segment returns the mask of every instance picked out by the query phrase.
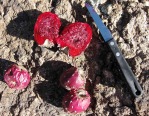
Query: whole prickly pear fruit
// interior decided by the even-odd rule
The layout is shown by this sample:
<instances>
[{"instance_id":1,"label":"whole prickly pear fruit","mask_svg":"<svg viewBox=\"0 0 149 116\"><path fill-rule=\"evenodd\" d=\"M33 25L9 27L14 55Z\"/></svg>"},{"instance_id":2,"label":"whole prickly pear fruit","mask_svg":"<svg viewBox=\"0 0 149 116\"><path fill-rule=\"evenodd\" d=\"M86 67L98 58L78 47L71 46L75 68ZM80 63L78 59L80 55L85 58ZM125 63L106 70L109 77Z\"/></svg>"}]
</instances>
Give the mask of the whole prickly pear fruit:
<instances>
[{"instance_id":1,"label":"whole prickly pear fruit","mask_svg":"<svg viewBox=\"0 0 149 116\"><path fill-rule=\"evenodd\" d=\"M68 90L75 89L84 88L85 83L85 79L83 78L81 72L82 74L81 68L79 71L76 67L72 67L62 73L61 77L60 78L60 82L62 86Z\"/></svg>"},{"instance_id":2,"label":"whole prickly pear fruit","mask_svg":"<svg viewBox=\"0 0 149 116\"><path fill-rule=\"evenodd\" d=\"M19 66L15 64L11 66L6 70L6 71L4 75L4 80L10 88L19 89L23 89L27 87L30 81L30 76L28 72L22 67Z\"/></svg>"},{"instance_id":3,"label":"whole prickly pear fruit","mask_svg":"<svg viewBox=\"0 0 149 116\"><path fill-rule=\"evenodd\" d=\"M84 111L87 110L88 106L89 108L90 102L90 96L86 90L82 89L77 89L79 90L72 90L67 94L64 96L62 103L64 110L69 112L72 113L79 113Z\"/></svg>"}]
</instances>

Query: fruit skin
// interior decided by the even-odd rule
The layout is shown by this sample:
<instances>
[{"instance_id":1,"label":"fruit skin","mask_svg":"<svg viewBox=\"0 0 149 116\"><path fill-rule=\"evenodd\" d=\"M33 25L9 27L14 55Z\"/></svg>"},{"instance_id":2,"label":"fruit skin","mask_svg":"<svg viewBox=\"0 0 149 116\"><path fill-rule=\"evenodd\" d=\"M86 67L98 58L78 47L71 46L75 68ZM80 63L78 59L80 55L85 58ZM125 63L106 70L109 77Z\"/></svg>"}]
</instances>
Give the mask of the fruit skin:
<instances>
[{"instance_id":1,"label":"fruit skin","mask_svg":"<svg viewBox=\"0 0 149 116\"><path fill-rule=\"evenodd\" d=\"M91 98L90 97L90 96L86 90L82 89L77 89L79 90L71 90L69 93L64 96L62 103L62 105L65 111L67 111L71 113L80 113L86 110L87 110L88 106L89 108Z\"/></svg>"},{"instance_id":2,"label":"fruit skin","mask_svg":"<svg viewBox=\"0 0 149 116\"><path fill-rule=\"evenodd\" d=\"M60 37L57 38L56 41L57 39L57 44L61 47L68 47L69 49L69 55L73 57L80 55L87 47L89 44L92 38L92 30L89 24L80 22L75 22L77 23L73 23L65 27L60 36Z\"/></svg>"},{"instance_id":3,"label":"fruit skin","mask_svg":"<svg viewBox=\"0 0 149 116\"><path fill-rule=\"evenodd\" d=\"M49 12L45 12L41 14L38 17L34 27L34 37L35 41L39 44L37 45L43 45L46 39L47 40L49 41L50 44L51 42L55 44L56 43L55 39L59 36L59 29L61 25L61 22L59 18L56 14Z\"/></svg>"},{"instance_id":4,"label":"fruit skin","mask_svg":"<svg viewBox=\"0 0 149 116\"><path fill-rule=\"evenodd\" d=\"M63 87L68 90L75 89L84 88L85 83L85 79L83 77L81 73L82 73L81 69L78 70L76 67L72 67L68 69L69 70L64 71L60 77L60 82Z\"/></svg>"},{"instance_id":5,"label":"fruit skin","mask_svg":"<svg viewBox=\"0 0 149 116\"><path fill-rule=\"evenodd\" d=\"M30 81L30 76L28 72L22 67L17 66L19 65L13 64L15 65L11 65L6 71L4 75L4 80L10 88L19 89L23 89L27 87Z\"/></svg>"}]
</instances>

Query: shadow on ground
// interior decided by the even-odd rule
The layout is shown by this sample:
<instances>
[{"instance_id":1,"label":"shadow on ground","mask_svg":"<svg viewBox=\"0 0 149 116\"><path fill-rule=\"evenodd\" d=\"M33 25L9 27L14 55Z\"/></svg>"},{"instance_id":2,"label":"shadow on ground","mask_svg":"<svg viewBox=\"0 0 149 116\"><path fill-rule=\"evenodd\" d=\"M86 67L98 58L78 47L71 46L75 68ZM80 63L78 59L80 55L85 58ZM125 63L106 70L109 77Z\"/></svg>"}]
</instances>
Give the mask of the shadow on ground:
<instances>
[{"instance_id":1,"label":"shadow on ground","mask_svg":"<svg viewBox=\"0 0 149 116\"><path fill-rule=\"evenodd\" d=\"M15 64L15 63L8 60L2 59L0 57L0 81L3 81L3 76L5 72L8 68L10 65Z\"/></svg>"},{"instance_id":2,"label":"shadow on ground","mask_svg":"<svg viewBox=\"0 0 149 116\"><path fill-rule=\"evenodd\" d=\"M71 67L71 65L61 61L49 61L45 62L39 69L39 72L40 76L44 78L46 80L36 85L35 86L35 90L34 88L35 93L39 94L40 97L45 101L57 107L61 107L63 105L61 104L63 96L67 93L67 90L66 90L61 86L59 82L59 78L63 71L64 71Z\"/></svg>"},{"instance_id":3,"label":"shadow on ground","mask_svg":"<svg viewBox=\"0 0 149 116\"><path fill-rule=\"evenodd\" d=\"M7 30L6 28L7 33L13 36L15 36L19 38L22 38L27 40L31 40L33 39L33 35L34 25L37 19L37 18L41 12L37 10L36 10L32 9L34 10L29 10L20 12L15 19L11 20L9 24L7 26Z\"/></svg>"}]
</instances>

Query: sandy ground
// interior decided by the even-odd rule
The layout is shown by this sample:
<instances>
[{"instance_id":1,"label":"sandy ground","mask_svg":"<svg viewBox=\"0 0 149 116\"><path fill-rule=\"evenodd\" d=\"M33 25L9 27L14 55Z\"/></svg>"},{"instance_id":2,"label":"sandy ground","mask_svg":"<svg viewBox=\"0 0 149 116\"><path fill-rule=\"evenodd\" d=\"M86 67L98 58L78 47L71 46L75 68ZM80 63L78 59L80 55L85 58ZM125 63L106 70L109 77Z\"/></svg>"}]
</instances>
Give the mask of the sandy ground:
<instances>
[{"instance_id":1,"label":"sandy ground","mask_svg":"<svg viewBox=\"0 0 149 116\"><path fill-rule=\"evenodd\" d=\"M108 47L103 41L93 21L84 5L85 0L62 0L62 2L43 0L1 0L0 3L0 80L0 116L69 116L73 115L64 112L61 105L61 101L64 95L68 92L59 85L59 77L63 71L72 66L75 66L84 70L84 75L87 79L86 87L92 97L92 102L87 111L77 115L80 116L145 116L149 115L149 41L149 4L147 0L121 0L120 2L115 0L108 1L104 0L99 4L93 4L105 23L110 29L113 36L137 78L145 93L140 98L134 98L119 69L118 65ZM63 23L61 30L69 23L78 21L89 23L93 30L93 38L89 46L86 51L76 58L72 58L68 56L60 49L56 47L50 48L42 48L35 43L33 35L33 27L40 12L50 11L58 15ZM32 76L31 84L25 90L14 90L9 88L3 81L3 73L8 66L13 63L17 63L26 67Z\"/></svg>"}]
</instances>

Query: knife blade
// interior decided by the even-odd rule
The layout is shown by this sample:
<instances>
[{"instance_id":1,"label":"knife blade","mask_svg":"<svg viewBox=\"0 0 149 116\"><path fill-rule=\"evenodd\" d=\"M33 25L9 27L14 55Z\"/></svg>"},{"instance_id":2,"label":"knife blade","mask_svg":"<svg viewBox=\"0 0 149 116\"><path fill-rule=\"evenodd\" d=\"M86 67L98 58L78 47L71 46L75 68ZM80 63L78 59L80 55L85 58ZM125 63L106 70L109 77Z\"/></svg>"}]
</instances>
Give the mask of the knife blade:
<instances>
[{"instance_id":1,"label":"knife blade","mask_svg":"<svg viewBox=\"0 0 149 116\"><path fill-rule=\"evenodd\" d=\"M110 31L105 25L102 21L100 17L93 8L92 6L87 3L85 5L94 21L98 28L104 40L108 45L116 59L125 78L134 96L137 97L141 96L143 93L143 91L141 87L136 78L127 62L123 56L115 40L114 40Z\"/></svg>"}]
</instances>

